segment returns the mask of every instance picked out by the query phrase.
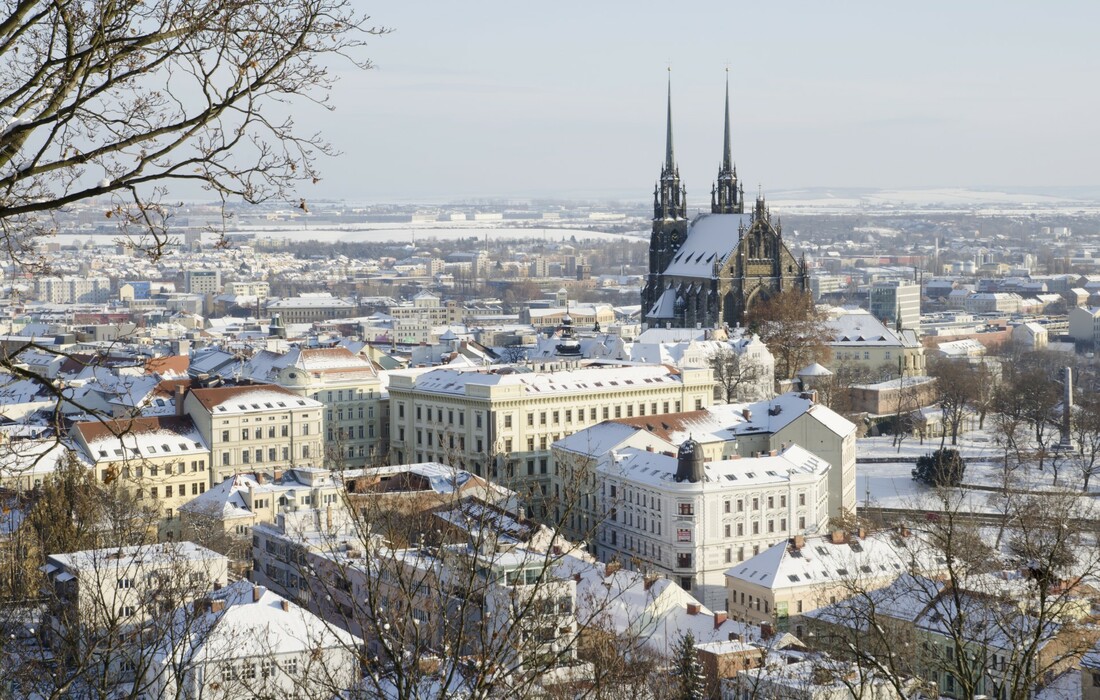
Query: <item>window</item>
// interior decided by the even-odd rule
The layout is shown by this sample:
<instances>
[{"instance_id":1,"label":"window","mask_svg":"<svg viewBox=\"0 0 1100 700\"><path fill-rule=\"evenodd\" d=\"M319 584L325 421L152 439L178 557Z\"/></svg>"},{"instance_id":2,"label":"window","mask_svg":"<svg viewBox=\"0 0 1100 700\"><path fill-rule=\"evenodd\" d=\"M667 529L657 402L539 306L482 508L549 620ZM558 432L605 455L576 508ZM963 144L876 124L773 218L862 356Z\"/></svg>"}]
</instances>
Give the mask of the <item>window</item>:
<instances>
[{"instance_id":1,"label":"window","mask_svg":"<svg viewBox=\"0 0 1100 700\"><path fill-rule=\"evenodd\" d=\"M677 553L677 564L678 568L691 568L692 564L692 553Z\"/></svg>"},{"instance_id":2,"label":"window","mask_svg":"<svg viewBox=\"0 0 1100 700\"><path fill-rule=\"evenodd\" d=\"M244 440L249 440L250 438L250 430L247 428L243 428L241 432L242 436L241 439Z\"/></svg>"},{"instance_id":3,"label":"window","mask_svg":"<svg viewBox=\"0 0 1100 700\"><path fill-rule=\"evenodd\" d=\"M727 523L724 527L724 536L727 538L731 537L731 529L732 531L731 525Z\"/></svg>"},{"instance_id":4,"label":"window","mask_svg":"<svg viewBox=\"0 0 1100 700\"><path fill-rule=\"evenodd\" d=\"M173 486L168 484L165 488L165 497L170 499L173 495Z\"/></svg>"},{"instance_id":5,"label":"window","mask_svg":"<svg viewBox=\"0 0 1100 700\"><path fill-rule=\"evenodd\" d=\"M767 499L767 507L770 509L774 508L774 497L770 495Z\"/></svg>"},{"instance_id":6,"label":"window","mask_svg":"<svg viewBox=\"0 0 1100 700\"><path fill-rule=\"evenodd\" d=\"M527 416L527 425L529 426L533 426L534 424L534 414L532 413L528 413Z\"/></svg>"},{"instance_id":7,"label":"window","mask_svg":"<svg viewBox=\"0 0 1100 700\"><path fill-rule=\"evenodd\" d=\"M285 424L281 426L281 436L284 437L288 437L289 435L289 426Z\"/></svg>"},{"instance_id":8,"label":"window","mask_svg":"<svg viewBox=\"0 0 1100 700\"><path fill-rule=\"evenodd\" d=\"M692 503L678 503L678 509L679 515L686 516L690 516L694 514L694 509Z\"/></svg>"},{"instance_id":9,"label":"window","mask_svg":"<svg viewBox=\"0 0 1100 700\"><path fill-rule=\"evenodd\" d=\"M798 526L800 530L804 530L806 526L806 524L805 526L806 521L804 516L800 516L798 522Z\"/></svg>"},{"instance_id":10,"label":"window","mask_svg":"<svg viewBox=\"0 0 1100 700\"><path fill-rule=\"evenodd\" d=\"M191 484L191 489L192 495L198 495L198 488L199 482L195 482Z\"/></svg>"},{"instance_id":11,"label":"window","mask_svg":"<svg viewBox=\"0 0 1100 700\"><path fill-rule=\"evenodd\" d=\"M782 495L780 498L780 507L784 508L787 507L787 499L786 495Z\"/></svg>"},{"instance_id":12,"label":"window","mask_svg":"<svg viewBox=\"0 0 1100 700\"><path fill-rule=\"evenodd\" d=\"M744 524L742 523L738 523L736 527L737 531L737 536L739 537L743 536L744 532Z\"/></svg>"},{"instance_id":13,"label":"window","mask_svg":"<svg viewBox=\"0 0 1100 700\"><path fill-rule=\"evenodd\" d=\"M679 528L677 531L677 542L691 542L691 530L687 528Z\"/></svg>"},{"instance_id":14,"label":"window","mask_svg":"<svg viewBox=\"0 0 1100 700\"><path fill-rule=\"evenodd\" d=\"M129 589L133 587L133 580L128 578L119 578L117 587L120 589Z\"/></svg>"},{"instance_id":15,"label":"window","mask_svg":"<svg viewBox=\"0 0 1100 700\"><path fill-rule=\"evenodd\" d=\"M744 508L744 502L742 499L738 499L737 502L737 512L743 512Z\"/></svg>"},{"instance_id":16,"label":"window","mask_svg":"<svg viewBox=\"0 0 1100 700\"><path fill-rule=\"evenodd\" d=\"M230 452L222 452L222 462L223 466L227 466L231 464L230 456Z\"/></svg>"},{"instance_id":17,"label":"window","mask_svg":"<svg viewBox=\"0 0 1100 700\"><path fill-rule=\"evenodd\" d=\"M475 412L475 428L482 429L482 412Z\"/></svg>"},{"instance_id":18,"label":"window","mask_svg":"<svg viewBox=\"0 0 1100 700\"><path fill-rule=\"evenodd\" d=\"M507 413L504 417L504 428L512 428L512 415Z\"/></svg>"},{"instance_id":19,"label":"window","mask_svg":"<svg viewBox=\"0 0 1100 700\"><path fill-rule=\"evenodd\" d=\"M757 498L753 498L752 501L752 510L754 511L759 510L759 499Z\"/></svg>"},{"instance_id":20,"label":"window","mask_svg":"<svg viewBox=\"0 0 1100 700\"><path fill-rule=\"evenodd\" d=\"M806 494L804 493L800 493L798 497L799 502L799 506L805 506L806 504Z\"/></svg>"},{"instance_id":21,"label":"window","mask_svg":"<svg viewBox=\"0 0 1100 700\"><path fill-rule=\"evenodd\" d=\"M230 431L226 430L222 430L222 441L227 443L230 439Z\"/></svg>"},{"instance_id":22,"label":"window","mask_svg":"<svg viewBox=\"0 0 1100 700\"><path fill-rule=\"evenodd\" d=\"M728 500L724 502L724 512L726 513L730 513L731 511L731 502Z\"/></svg>"}]
</instances>

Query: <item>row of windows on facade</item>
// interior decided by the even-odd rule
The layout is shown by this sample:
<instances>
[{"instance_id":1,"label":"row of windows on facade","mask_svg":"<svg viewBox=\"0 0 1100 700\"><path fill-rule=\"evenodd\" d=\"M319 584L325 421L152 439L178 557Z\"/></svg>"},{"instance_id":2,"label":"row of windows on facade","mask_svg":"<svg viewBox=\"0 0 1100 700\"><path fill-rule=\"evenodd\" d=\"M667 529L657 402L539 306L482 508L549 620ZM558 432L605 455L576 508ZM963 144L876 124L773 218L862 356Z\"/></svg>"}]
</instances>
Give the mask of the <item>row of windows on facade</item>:
<instances>
[{"instance_id":1,"label":"row of windows on facade","mask_svg":"<svg viewBox=\"0 0 1100 700\"><path fill-rule=\"evenodd\" d=\"M241 428L241 440L246 441L252 439L260 440L264 439L264 431L262 426L254 429L246 428ZM280 426L279 437L290 437L289 425L284 424ZM232 439L230 430L221 430L221 442L230 442ZM301 425L301 435L306 436L310 435L310 424L306 423ZM268 426L267 431L267 438L276 438L276 426Z\"/></svg>"},{"instance_id":2,"label":"row of windows on facade","mask_svg":"<svg viewBox=\"0 0 1100 700\"><path fill-rule=\"evenodd\" d=\"M776 502L775 496L767 496L763 502L758 496L751 499L751 510L755 511L760 510L761 503L766 503L767 509L774 509ZM682 516L694 516L694 502L678 502L678 514ZM604 494L614 500L617 496L617 485L604 483ZM650 494L648 504L648 508L661 512L661 500ZM627 496L627 505L635 505L635 492L631 489L625 489ZM731 513L733 501L728 499L723 502L723 513ZM744 512L745 499L736 499L736 512ZM638 494L637 505L647 507L646 494ZM798 493L798 506L806 506L806 493ZM783 493L778 500L780 508L787 508L787 496Z\"/></svg>"},{"instance_id":3,"label":"row of windows on facade","mask_svg":"<svg viewBox=\"0 0 1100 700\"><path fill-rule=\"evenodd\" d=\"M850 360L859 360L860 358L859 351L850 352L843 352L837 351L835 354L837 361ZM863 360L870 360L870 351L863 351ZM891 351L885 351L884 356L884 360L891 360Z\"/></svg>"},{"instance_id":4,"label":"row of windows on facade","mask_svg":"<svg viewBox=\"0 0 1100 700\"><path fill-rule=\"evenodd\" d=\"M662 522L656 518L650 519L640 516L637 519L639 530L657 535L662 535ZM677 528L677 542L691 542L693 538L691 528ZM621 520L625 527L634 527L635 518L633 513L626 513ZM762 520L754 520L750 522L752 535L759 535L761 531ZM776 519L767 519L766 524L766 533L776 533ZM727 522L724 526L724 535L727 539L733 536L734 526ZM778 523L778 532L787 532L787 518L779 518ZM745 534L745 523L736 523L736 536L742 538ZM618 511L613 507L609 512L611 522L619 522ZM805 516L798 516L799 530L804 530L806 521Z\"/></svg>"},{"instance_id":5,"label":"row of windows on facade","mask_svg":"<svg viewBox=\"0 0 1100 700\"><path fill-rule=\"evenodd\" d=\"M336 420L342 421L345 420L345 411L342 406L335 411ZM357 412L358 419L364 419L364 408L359 405ZM348 420L355 419L354 411L349 407L346 414ZM332 409L327 409L327 420L332 421L334 418L334 413ZM374 408L372 405L366 415L371 419L374 419Z\"/></svg>"},{"instance_id":6,"label":"row of windows on facade","mask_svg":"<svg viewBox=\"0 0 1100 700\"><path fill-rule=\"evenodd\" d=\"M346 398L350 401L360 399L375 399L374 390L352 389L346 391ZM331 404L334 399L334 392L336 395L335 400L341 402L345 400L345 390L339 390L334 391L329 390L325 392L326 396L323 402ZM321 392L315 392L312 397L315 400L322 401ZM371 412L373 416L373 407L371 407Z\"/></svg>"},{"instance_id":7,"label":"row of windows on facade","mask_svg":"<svg viewBox=\"0 0 1100 700\"><path fill-rule=\"evenodd\" d=\"M164 486L164 498L182 497L187 495L188 484L183 484L173 485L169 484ZM205 493L206 482L192 482L190 485L190 495L195 496ZM152 499L159 499L159 487L154 486L149 488L149 497ZM141 500L145 498L145 488L137 488L134 493L136 499ZM172 509L168 509L166 517L171 518Z\"/></svg>"},{"instance_id":8,"label":"row of windows on facade","mask_svg":"<svg viewBox=\"0 0 1100 700\"><path fill-rule=\"evenodd\" d=\"M122 477L127 478L144 478L147 469L149 477L159 477L162 469L164 477L176 474L184 475L187 471L187 462L181 461L177 463L167 463L159 465L153 464L136 466L132 468L126 465L122 469ZM205 459L190 461L190 472L206 472ZM101 470L101 479L105 482L110 479L112 470L109 468Z\"/></svg>"},{"instance_id":9,"label":"row of windows on facade","mask_svg":"<svg viewBox=\"0 0 1100 700\"><path fill-rule=\"evenodd\" d=\"M660 545L641 538L636 539L631 536L624 534L622 538L622 543L625 550L646 557L651 557L655 563L660 563L663 551ZM676 567L681 569L692 568L693 557L691 553L676 553ZM617 548L619 541L618 532L613 529L604 529L601 536L601 540ZM734 563L734 548L726 547L723 552L724 563ZM747 546L739 546L736 551L736 562L746 561ZM752 545L751 550L751 556L757 556L760 551L760 545Z\"/></svg>"},{"instance_id":10,"label":"row of windows on facade","mask_svg":"<svg viewBox=\"0 0 1100 700\"><path fill-rule=\"evenodd\" d=\"M298 660L296 656L291 656L281 660L281 664L277 664L274 659L261 659L258 665L259 669L259 676L257 676L257 666L256 662L246 661L241 663L233 662L222 664L221 669L221 679L223 683L242 681L253 681L259 678L266 679L272 677L279 668L296 683L301 680L298 676Z\"/></svg>"},{"instance_id":11,"label":"row of windows on facade","mask_svg":"<svg viewBox=\"0 0 1100 700\"><path fill-rule=\"evenodd\" d=\"M246 449L241 450L241 464L252 464L252 456L255 456L255 463L259 464L264 462L264 448L258 448L253 451ZM277 448L272 447L267 449L267 461L270 462L280 461L278 456ZM227 451L222 453L222 462L223 466L228 466L232 465L232 459L231 452ZM290 460L290 448L285 446L281 448L281 461L286 461ZM304 459L310 459L310 454L309 445L301 445L301 457Z\"/></svg>"},{"instance_id":12,"label":"row of windows on facade","mask_svg":"<svg viewBox=\"0 0 1100 700\"><path fill-rule=\"evenodd\" d=\"M331 441L335 439L343 440L344 439L355 439L355 427L346 429L342 426L335 430L330 426L327 431L328 439ZM375 438L375 432L374 424L370 424L367 431L362 424L358 426L358 439Z\"/></svg>"},{"instance_id":13,"label":"row of windows on facade","mask_svg":"<svg viewBox=\"0 0 1100 700\"><path fill-rule=\"evenodd\" d=\"M576 420L574 422L574 409L546 411L538 411L538 425L555 425L563 423L585 422L585 409L581 408L575 410ZM647 404L642 402L637 404L632 403L615 405L613 410L614 418L623 418L624 408L626 417L641 416L647 415ZM612 418L612 408L604 405L602 408L592 407L588 409L588 422L596 421L598 414L603 421ZM673 402L667 401L662 402L662 413L681 412L682 405L679 400ZM432 420L432 409L416 405L415 420L422 421L426 412L428 421ZM503 428L513 428L513 414L507 412L503 417ZM455 410L447 409L446 425L455 425ZM536 412L527 412L527 426L534 427L536 423ZM435 408L435 421L444 424L444 409ZM483 425L482 412L475 412L475 427L480 429ZM405 416L405 404L398 403L398 418L402 420ZM658 414L658 402L651 402L649 406L649 414ZM458 411L458 426L465 426L465 412ZM702 410L704 401L698 397L695 401L695 410Z\"/></svg>"}]
</instances>

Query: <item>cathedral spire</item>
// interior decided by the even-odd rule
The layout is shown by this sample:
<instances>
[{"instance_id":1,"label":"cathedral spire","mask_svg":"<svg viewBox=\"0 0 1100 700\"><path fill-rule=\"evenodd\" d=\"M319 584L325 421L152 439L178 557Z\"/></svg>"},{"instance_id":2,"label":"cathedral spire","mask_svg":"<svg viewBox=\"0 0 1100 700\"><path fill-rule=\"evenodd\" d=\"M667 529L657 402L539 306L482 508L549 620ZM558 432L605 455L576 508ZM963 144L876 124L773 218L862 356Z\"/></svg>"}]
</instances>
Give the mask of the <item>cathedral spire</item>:
<instances>
[{"instance_id":1,"label":"cathedral spire","mask_svg":"<svg viewBox=\"0 0 1100 700\"><path fill-rule=\"evenodd\" d=\"M732 159L731 140L730 114L729 95L728 67L726 73L725 100L724 148L723 157L722 172L733 171Z\"/></svg>"},{"instance_id":2,"label":"cathedral spire","mask_svg":"<svg viewBox=\"0 0 1100 700\"><path fill-rule=\"evenodd\" d=\"M712 196L712 213L718 214L743 213L743 198L732 157L731 138L731 126L729 92L728 67L726 73L724 127L723 153L722 162Z\"/></svg>"},{"instance_id":3,"label":"cathedral spire","mask_svg":"<svg viewBox=\"0 0 1100 700\"><path fill-rule=\"evenodd\" d=\"M674 156L672 122L671 85L671 67L669 67L667 98L667 113L666 136L666 155L664 168L666 172L671 173L675 167Z\"/></svg>"}]
</instances>

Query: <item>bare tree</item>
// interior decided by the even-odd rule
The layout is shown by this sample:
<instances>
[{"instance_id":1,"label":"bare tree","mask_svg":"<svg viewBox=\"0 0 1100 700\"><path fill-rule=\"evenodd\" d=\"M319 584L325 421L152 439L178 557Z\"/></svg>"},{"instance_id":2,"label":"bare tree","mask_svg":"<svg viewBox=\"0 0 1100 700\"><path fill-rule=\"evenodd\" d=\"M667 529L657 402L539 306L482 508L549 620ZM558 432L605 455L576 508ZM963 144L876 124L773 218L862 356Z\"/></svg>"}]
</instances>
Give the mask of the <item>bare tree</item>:
<instances>
[{"instance_id":1,"label":"bare tree","mask_svg":"<svg viewBox=\"0 0 1100 700\"><path fill-rule=\"evenodd\" d=\"M746 315L745 323L757 333L776 359L776 379L791 379L797 371L810 364L823 361L829 355L829 342L833 339L825 317L816 307L809 293L792 288L775 294L752 306Z\"/></svg>"},{"instance_id":2,"label":"bare tree","mask_svg":"<svg viewBox=\"0 0 1100 700\"><path fill-rule=\"evenodd\" d=\"M955 446L968 409L977 395L977 375L968 363L950 359L941 359L930 366L930 375L936 378L936 401L941 411L942 417L941 448L945 445L948 432L951 436L951 444Z\"/></svg>"},{"instance_id":3,"label":"bare tree","mask_svg":"<svg viewBox=\"0 0 1100 700\"><path fill-rule=\"evenodd\" d=\"M108 199L103 216L151 254L158 254L169 240L171 208L166 202L169 184L194 182L224 200L237 197L251 203L290 195L296 182L317 181L316 156L334 152L318 135L300 132L290 117L276 113L280 103L305 99L325 106L334 78L328 61L339 55L364 68L371 63L358 55L364 34L379 34L386 30L368 27L347 0L294 0L273 5L252 0L133 0L95 4L12 0L0 20L0 171L0 225L8 259L20 264L30 263L35 237L53 231L52 215L62 207L95 197Z\"/></svg>"},{"instance_id":4,"label":"bare tree","mask_svg":"<svg viewBox=\"0 0 1100 700\"><path fill-rule=\"evenodd\" d=\"M1075 443L1074 459L1082 479L1082 491L1088 492L1091 478L1100 472L1100 401L1093 393L1082 393L1077 404L1077 409L1074 413L1072 424L1072 435Z\"/></svg>"},{"instance_id":5,"label":"bare tree","mask_svg":"<svg viewBox=\"0 0 1100 700\"><path fill-rule=\"evenodd\" d=\"M1000 502L1009 519L1007 546L1001 550L989 547L981 531L985 519L966 510L967 496L951 489L938 492L939 504L928 516L905 522L925 545L924 556L940 563L935 576L905 573L886 588L869 588L852 576L848 598L813 614L818 644L891 678L914 675L939 686L940 691L958 697L989 696L1025 700L1055 676L1074 665L1095 643L1098 636L1088 623L1089 600L1084 583L1100 569L1100 549L1091 533L1084 531L1087 513L1076 493L1053 493L1035 496L1009 494Z\"/></svg>"},{"instance_id":6,"label":"bare tree","mask_svg":"<svg viewBox=\"0 0 1100 700\"><path fill-rule=\"evenodd\" d=\"M726 403L733 403L741 399L745 387L753 385L760 381L763 374L763 369L749 358L739 354L729 346L724 346L710 356L708 361L716 383L715 388L716 398L721 398Z\"/></svg>"}]
</instances>

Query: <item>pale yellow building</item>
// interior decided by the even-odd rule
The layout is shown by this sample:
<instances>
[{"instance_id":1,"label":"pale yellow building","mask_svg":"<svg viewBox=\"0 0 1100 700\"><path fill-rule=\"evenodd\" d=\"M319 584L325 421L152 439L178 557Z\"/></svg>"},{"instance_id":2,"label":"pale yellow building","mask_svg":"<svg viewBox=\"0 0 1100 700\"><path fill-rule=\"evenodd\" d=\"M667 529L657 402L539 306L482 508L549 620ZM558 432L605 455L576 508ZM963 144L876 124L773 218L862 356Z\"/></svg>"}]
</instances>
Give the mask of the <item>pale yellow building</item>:
<instances>
[{"instance_id":1,"label":"pale yellow building","mask_svg":"<svg viewBox=\"0 0 1100 700\"><path fill-rule=\"evenodd\" d=\"M184 400L185 413L191 417L211 452L213 465L209 473L209 486L219 482L234 474L259 470L283 470L321 465L324 460L324 405L320 402L297 394L278 385L260 384L229 387L190 389Z\"/></svg>"},{"instance_id":2,"label":"pale yellow building","mask_svg":"<svg viewBox=\"0 0 1100 700\"><path fill-rule=\"evenodd\" d=\"M76 444L100 481L106 484L116 482L125 487L137 500L154 504L162 515L157 530L160 540L179 540L181 532L179 509L181 505L206 491L210 480L210 450L205 440L189 416L166 416L77 423L72 432Z\"/></svg>"},{"instance_id":3,"label":"pale yellow building","mask_svg":"<svg viewBox=\"0 0 1100 700\"><path fill-rule=\"evenodd\" d=\"M523 494L531 494L542 511L551 494L550 447L555 441L604 420L706 408L713 400L713 382L709 368L677 370L663 365L595 365L562 372L533 372L513 367L412 370L391 372L389 385L391 459L393 463L437 461L487 477Z\"/></svg>"}]
</instances>

